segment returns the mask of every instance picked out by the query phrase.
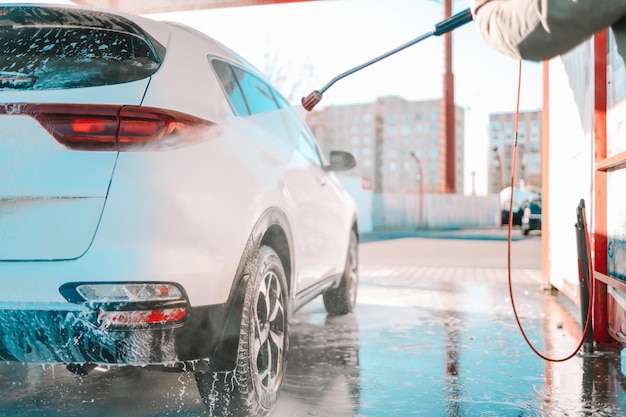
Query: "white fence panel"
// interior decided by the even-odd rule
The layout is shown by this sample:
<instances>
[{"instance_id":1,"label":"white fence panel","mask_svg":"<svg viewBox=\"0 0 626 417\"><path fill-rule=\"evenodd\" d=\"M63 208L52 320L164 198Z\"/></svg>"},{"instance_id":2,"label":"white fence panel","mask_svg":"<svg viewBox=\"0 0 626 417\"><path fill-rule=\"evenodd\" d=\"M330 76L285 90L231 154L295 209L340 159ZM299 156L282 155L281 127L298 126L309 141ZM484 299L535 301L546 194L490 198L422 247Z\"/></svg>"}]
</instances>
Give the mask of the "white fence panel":
<instances>
[{"instance_id":1,"label":"white fence panel","mask_svg":"<svg viewBox=\"0 0 626 417\"><path fill-rule=\"evenodd\" d=\"M467 227L476 227L499 226L500 216L499 197L495 194L484 196L469 196L458 194L426 194L422 196L414 194L374 194L373 205L373 228L420 228L429 229Z\"/></svg>"}]
</instances>

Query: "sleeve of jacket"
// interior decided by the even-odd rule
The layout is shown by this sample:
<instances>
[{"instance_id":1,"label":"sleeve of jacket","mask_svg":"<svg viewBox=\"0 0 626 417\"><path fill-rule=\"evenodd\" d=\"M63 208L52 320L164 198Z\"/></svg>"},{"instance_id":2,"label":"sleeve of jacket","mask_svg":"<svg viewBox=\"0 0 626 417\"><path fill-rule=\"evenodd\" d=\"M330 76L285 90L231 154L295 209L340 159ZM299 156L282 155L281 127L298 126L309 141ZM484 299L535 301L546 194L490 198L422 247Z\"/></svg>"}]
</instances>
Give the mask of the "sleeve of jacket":
<instances>
[{"instance_id":1,"label":"sleeve of jacket","mask_svg":"<svg viewBox=\"0 0 626 417\"><path fill-rule=\"evenodd\" d=\"M481 6L474 17L474 23L485 42L497 50L514 58L539 61L567 52L599 31L610 26L626 14L626 0L493 0Z\"/></svg>"}]
</instances>

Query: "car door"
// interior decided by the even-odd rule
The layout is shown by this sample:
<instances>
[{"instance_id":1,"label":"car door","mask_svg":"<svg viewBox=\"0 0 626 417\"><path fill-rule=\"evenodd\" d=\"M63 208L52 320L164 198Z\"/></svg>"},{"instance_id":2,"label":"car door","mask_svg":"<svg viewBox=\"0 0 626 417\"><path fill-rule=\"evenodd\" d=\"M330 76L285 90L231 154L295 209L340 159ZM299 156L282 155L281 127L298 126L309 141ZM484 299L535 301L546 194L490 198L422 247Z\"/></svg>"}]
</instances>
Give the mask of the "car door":
<instances>
[{"instance_id":1,"label":"car door","mask_svg":"<svg viewBox=\"0 0 626 417\"><path fill-rule=\"evenodd\" d=\"M258 77L235 65L212 58L212 63L235 112L259 128L252 141L248 142L246 153L249 163L261 166L255 172L263 176L257 180L266 184L276 181L275 188L280 189L283 201L281 209L287 213L291 226L295 262L294 269L297 280L295 284L298 291L308 288L342 265L345 258L345 250L339 248L343 240L335 238L340 230L346 229L338 224L345 224L341 201L345 198L334 175L329 175L324 169L324 163L316 143L308 130L290 108L289 104L273 88Z\"/></svg>"},{"instance_id":2,"label":"car door","mask_svg":"<svg viewBox=\"0 0 626 417\"><path fill-rule=\"evenodd\" d=\"M346 197L334 174L327 172L324 168L325 164L315 140L305 127L301 126L296 143L296 147L290 168L287 185L295 203L297 217L295 221L298 226L297 231L299 245L297 249L301 258L309 264L302 265L304 273L299 277L298 290L302 291L316 284L324 278L338 271L343 265L346 255L343 247L347 237Z\"/></svg>"}]
</instances>

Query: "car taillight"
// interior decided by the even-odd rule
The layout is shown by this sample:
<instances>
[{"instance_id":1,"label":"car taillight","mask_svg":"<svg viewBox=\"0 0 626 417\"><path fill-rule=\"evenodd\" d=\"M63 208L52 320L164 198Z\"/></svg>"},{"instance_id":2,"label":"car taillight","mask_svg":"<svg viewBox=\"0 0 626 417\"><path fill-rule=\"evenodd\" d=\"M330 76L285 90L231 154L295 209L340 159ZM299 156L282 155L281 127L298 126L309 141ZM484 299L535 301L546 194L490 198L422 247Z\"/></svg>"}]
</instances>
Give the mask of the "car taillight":
<instances>
[{"instance_id":1,"label":"car taillight","mask_svg":"<svg viewBox=\"0 0 626 417\"><path fill-rule=\"evenodd\" d=\"M173 283L159 282L111 282L107 283L80 282L63 284L58 290L68 302L82 304L96 312L98 324L106 328L127 328L157 325L172 326L182 324L187 315L187 308L188 300L183 290Z\"/></svg>"},{"instance_id":2,"label":"car taillight","mask_svg":"<svg viewBox=\"0 0 626 417\"><path fill-rule=\"evenodd\" d=\"M29 115L37 120L58 142L71 149L78 150L109 151L130 151L171 149L215 137L219 132L215 123L190 115L170 110L148 107L103 105L53 104L27 104L22 107L20 113Z\"/></svg>"},{"instance_id":3,"label":"car taillight","mask_svg":"<svg viewBox=\"0 0 626 417\"><path fill-rule=\"evenodd\" d=\"M103 324L106 327L130 327L146 325L163 324L179 322L185 318L187 312L185 307L179 307L175 308L170 308L143 310L119 311L101 311L98 315L98 322Z\"/></svg>"}]
</instances>

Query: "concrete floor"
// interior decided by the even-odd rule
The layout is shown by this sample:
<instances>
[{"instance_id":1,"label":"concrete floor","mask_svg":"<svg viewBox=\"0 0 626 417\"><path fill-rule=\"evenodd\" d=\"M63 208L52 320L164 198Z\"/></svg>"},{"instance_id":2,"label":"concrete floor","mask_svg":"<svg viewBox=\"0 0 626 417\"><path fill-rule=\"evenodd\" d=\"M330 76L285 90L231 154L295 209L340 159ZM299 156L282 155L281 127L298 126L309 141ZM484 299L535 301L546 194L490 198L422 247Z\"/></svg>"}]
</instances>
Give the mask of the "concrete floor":
<instances>
[{"instance_id":1,"label":"concrete floor","mask_svg":"<svg viewBox=\"0 0 626 417\"><path fill-rule=\"evenodd\" d=\"M506 266L506 244L501 229L482 233L448 233L422 238L410 237L364 243L361 247L361 283L358 306L355 315L328 319L320 302L310 305L296 316L288 377L275 416L537 416L626 416L626 387L620 350L607 350L585 357L578 355L564 362L545 361L535 354L525 341L512 312ZM575 352L581 336L579 312L573 303L559 295L542 289L540 263L541 240L540 235L512 242L513 264L512 278L514 300L525 332L535 348L545 356L560 360Z\"/></svg>"}]
</instances>

